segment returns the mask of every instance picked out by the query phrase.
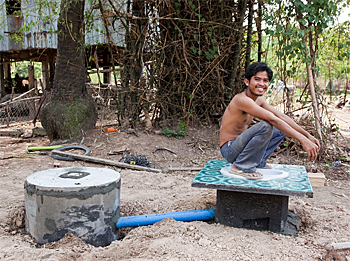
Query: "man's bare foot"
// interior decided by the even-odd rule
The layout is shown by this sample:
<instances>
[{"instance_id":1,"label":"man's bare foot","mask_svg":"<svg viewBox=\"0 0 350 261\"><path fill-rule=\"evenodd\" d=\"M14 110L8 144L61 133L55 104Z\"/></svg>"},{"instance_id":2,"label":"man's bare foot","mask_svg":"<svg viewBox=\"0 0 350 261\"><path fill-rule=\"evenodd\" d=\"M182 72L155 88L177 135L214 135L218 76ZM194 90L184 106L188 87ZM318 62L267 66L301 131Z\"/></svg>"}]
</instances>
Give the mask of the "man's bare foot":
<instances>
[{"instance_id":1,"label":"man's bare foot","mask_svg":"<svg viewBox=\"0 0 350 261\"><path fill-rule=\"evenodd\" d=\"M229 173L230 173L244 177L248 179L261 179L263 178L263 174L260 173L256 171L251 173L246 172L242 172L244 171L237 169L233 164L229 171Z\"/></svg>"}]
</instances>

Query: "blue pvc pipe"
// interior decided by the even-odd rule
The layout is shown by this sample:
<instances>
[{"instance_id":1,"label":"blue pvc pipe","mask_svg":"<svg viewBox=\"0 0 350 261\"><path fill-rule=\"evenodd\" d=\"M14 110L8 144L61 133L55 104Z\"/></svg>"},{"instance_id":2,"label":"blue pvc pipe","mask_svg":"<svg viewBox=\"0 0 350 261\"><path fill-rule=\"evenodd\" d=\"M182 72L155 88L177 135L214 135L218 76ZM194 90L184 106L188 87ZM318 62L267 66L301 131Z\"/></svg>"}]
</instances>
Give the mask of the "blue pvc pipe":
<instances>
[{"instance_id":1,"label":"blue pvc pipe","mask_svg":"<svg viewBox=\"0 0 350 261\"><path fill-rule=\"evenodd\" d=\"M136 216L122 217L119 218L116 224L117 228L151 225L162 220L166 218L170 218L179 221L183 221L187 222L192 221L201 221L210 220L214 219L214 209L205 209L203 210L194 210L177 212L173 212L158 214L153 214Z\"/></svg>"}]
</instances>

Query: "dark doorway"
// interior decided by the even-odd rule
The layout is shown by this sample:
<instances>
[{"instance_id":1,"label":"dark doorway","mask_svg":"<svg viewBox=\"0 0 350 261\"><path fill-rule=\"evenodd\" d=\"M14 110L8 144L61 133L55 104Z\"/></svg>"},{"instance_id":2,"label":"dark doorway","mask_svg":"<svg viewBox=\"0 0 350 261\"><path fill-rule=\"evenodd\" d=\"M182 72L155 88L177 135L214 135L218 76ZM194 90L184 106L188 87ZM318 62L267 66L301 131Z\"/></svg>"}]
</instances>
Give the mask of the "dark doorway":
<instances>
[{"instance_id":1,"label":"dark doorway","mask_svg":"<svg viewBox=\"0 0 350 261\"><path fill-rule=\"evenodd\" d=\"M19 14L19 13L21 10L21 0L6 0L6 9L7 15Z\"/></svg>"}]
</instances>

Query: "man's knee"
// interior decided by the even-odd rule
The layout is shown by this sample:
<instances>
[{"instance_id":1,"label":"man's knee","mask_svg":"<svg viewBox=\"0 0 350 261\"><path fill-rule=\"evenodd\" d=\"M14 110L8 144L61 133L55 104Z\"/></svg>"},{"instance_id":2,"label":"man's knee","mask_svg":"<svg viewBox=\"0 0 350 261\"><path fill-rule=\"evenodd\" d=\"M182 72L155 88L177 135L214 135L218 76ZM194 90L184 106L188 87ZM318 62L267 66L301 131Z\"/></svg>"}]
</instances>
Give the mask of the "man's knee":
<instances>
[{"instance_id":1,"label":"man's knee","mask_svg":"<svg viewBox=\"0 0 350 261\"><path fill-rule=\"evenodd\" d=\"M268 133L272 135L274 128L271 124L266 121L261 121L261 131L265 133Z\"/></svg>"},{"instance_id":2,"label":"man's knee","mask_svg":"<svg viewBox=\"0 0 350 261\"><path fill-rule=\"evenodd\" d=\"M273 135L279 138L283 139L287 136L286 135L277 129L275 129L276 134L275 132Z\"/></svg>"}]
</instances>

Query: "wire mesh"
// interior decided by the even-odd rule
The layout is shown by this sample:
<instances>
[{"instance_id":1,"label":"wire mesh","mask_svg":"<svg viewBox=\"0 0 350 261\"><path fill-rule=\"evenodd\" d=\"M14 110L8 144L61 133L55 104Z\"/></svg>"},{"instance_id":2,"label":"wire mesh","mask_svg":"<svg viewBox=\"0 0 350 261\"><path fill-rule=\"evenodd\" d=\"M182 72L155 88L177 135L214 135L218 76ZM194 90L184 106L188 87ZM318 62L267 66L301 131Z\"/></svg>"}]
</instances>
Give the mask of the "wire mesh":
<instances>
[{"instance_id":1,"label":"wire mesh","mask_svg":"<svg viewBox=\"0 0 350 261\"><path fill-rule=\"evenodd\" d=\"M29 95L16 100L11 99L7 100L2 98L2 103L0 103L0 125L8 125L11 123L27 121L30 121L34 119L36 110L36 105L40 97L29 97Z\"/></svg>"}]
</instances>

